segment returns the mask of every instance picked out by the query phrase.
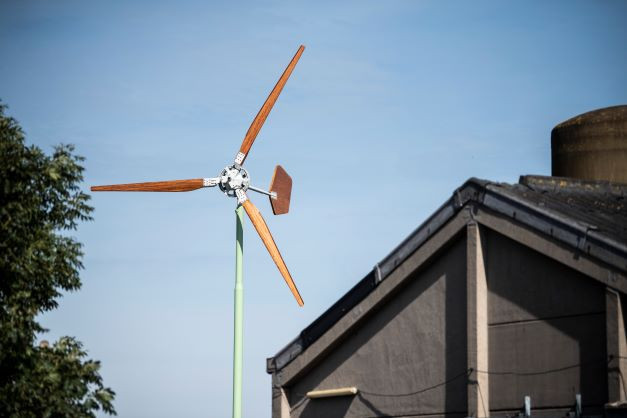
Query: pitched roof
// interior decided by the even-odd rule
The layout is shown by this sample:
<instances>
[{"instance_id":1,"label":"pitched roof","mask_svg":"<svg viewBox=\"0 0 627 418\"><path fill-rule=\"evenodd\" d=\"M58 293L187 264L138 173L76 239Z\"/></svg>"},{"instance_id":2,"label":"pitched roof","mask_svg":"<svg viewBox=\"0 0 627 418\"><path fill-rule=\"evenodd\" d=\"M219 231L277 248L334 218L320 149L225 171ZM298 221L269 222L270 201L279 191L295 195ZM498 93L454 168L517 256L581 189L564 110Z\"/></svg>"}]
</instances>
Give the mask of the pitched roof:
<instances>
[{"instance_id":1,"label":"pitched roof","mask_svg":"<svg viewBox=\"0 0 627 418\"><path fill-rule=\"evenodd\" d=\"M619 271L627 272L627 184L554 177L534 176L521 176L518 184L497 183L471 178L458 188L446 202L351 289L300 333L298 337L268 361L267 368L269 373L283 368L320 337L351 309L369 295L385 278L462 209L475 205L516 221L532 229L547 235L578 252L600 261Z\"/></svg>"}]
</instances>

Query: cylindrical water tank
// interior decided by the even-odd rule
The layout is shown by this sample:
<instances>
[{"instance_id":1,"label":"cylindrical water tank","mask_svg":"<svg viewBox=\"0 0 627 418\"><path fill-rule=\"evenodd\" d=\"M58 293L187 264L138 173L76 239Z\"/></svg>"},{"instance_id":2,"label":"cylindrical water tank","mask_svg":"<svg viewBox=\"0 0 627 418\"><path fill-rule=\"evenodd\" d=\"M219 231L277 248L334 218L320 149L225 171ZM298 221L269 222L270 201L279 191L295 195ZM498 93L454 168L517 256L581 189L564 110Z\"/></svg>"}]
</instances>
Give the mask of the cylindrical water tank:
<instances>
[{"instance_id":1,"label":"cylindrical water tank","mask_svg":"<svg viewBox=\"0 0 627 418\"><path fill-rule=\"evenodd\" d=\"M551 132L552 162L552 176L567 177L589 180L602 180L616 182L627 183L627 105L622 105L595 110L579 115L557 125Z\"/></svg>"}]
</instances>

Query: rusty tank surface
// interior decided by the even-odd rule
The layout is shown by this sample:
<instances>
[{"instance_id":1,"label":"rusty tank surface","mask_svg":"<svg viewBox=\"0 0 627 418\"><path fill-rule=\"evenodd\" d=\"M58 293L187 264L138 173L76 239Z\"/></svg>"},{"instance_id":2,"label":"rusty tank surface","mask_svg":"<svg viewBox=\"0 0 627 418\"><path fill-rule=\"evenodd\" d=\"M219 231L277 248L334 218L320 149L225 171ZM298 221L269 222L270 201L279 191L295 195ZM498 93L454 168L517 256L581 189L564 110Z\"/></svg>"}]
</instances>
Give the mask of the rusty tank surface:
<instances>
[{"instance_id":1,"label":"rusty tank surface","mask_svg":"<svg viewBox=\"0 0 627 418\"><path fill-rule=\"evenodd\" d=\"M551 133L552 163L552 176L566 177L590 180L600 180L623 183L627 183L627 105L621 105L594 110L576 116L561 123L554 127Z\"/></svg>"}]
</instances>

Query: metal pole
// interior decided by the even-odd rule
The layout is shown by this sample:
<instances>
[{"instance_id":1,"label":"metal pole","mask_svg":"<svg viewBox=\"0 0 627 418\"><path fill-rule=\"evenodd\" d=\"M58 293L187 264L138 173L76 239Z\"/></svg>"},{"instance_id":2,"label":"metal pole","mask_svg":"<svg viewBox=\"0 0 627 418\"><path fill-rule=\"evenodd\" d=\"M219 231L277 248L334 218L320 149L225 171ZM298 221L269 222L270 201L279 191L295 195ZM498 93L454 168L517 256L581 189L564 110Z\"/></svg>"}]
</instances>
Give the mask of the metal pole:
<instances>
[{"instance_id":1,"label":"metal pole","mask_svg":"<svg viewBox=\"0 0 627 418\"><path fill-rule=\"evenodd\" d=\"M233 418L241 418L242 412L242 383L243 349L243 286L242 269L243 247L243 207L239 204L236 211L236 268L234 298L234 341L233 364L233 401L232 414Z\"/></svg>"}]
</instances>

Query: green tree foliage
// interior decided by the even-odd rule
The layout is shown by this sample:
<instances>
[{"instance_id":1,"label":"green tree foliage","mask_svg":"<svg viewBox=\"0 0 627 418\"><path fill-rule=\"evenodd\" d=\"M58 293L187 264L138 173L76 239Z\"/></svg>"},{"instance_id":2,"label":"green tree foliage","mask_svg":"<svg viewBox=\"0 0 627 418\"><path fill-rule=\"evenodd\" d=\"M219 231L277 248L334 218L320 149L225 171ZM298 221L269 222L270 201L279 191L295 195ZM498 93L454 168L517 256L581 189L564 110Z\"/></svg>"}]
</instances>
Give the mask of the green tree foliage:
<instances>
[{"instance_id":1,"label":"green tree foliage","mask_svg":"<svg viewBox=\"0 0 627 418\"><path fill-rule=\"evenodd\" d=\"M73 291L80 288L81 246L68 232L76 229L78 222L90 220L91 207L87 204L89 197L78 188L82 178L81 157L74 155L72 145L58 145L51 156L45 155L39 147L26 145L23 131L14 119L5 115L5 106L0 103L0 417L93 417L98 410L115 415L113 404L114 392L104 386L99 372L100 362L87 359L80 342L67 336L52 344L36 344L36 335L46 331L36 320L37 315L55 308L62 291Z\"/></svg>"}]
</instances>

